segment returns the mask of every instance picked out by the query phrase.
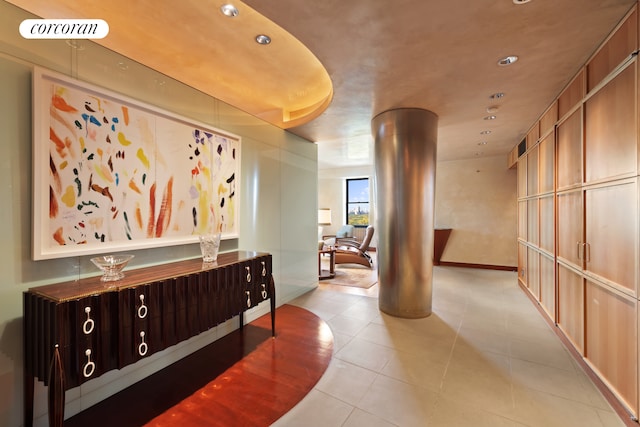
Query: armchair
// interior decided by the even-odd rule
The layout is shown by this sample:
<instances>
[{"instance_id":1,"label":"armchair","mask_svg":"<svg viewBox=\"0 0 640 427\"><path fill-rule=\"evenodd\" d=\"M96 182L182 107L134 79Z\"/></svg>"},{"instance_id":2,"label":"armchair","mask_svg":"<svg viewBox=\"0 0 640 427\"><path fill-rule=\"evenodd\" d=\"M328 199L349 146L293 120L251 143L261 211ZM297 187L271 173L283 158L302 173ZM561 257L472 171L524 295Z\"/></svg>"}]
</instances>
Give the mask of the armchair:
<instances>
[{"instance_id":1,"label":"armchair","mask_svg":"<svg viewBox=\"0 0 640 427\"><path fill-rule=\"evenodd\" d=\"M335 235L323 235L322 239L325 243L326 246L338 246L342 241L346 239L350 240L354 240L354 226L348 224L344 225L338 229Z\"/></svg>"},{"instance_id":2,"label":"armchair","mask_svg":"<svg viewBox=\"0 0 640 427\"><path fill-rule=\"evenodd\" d=\"M369 268L373 268L373 262L371 257L367 252L369 246L371 242L374 232L374 227L370 225L366 230L365 236L362 242L358 242L353 240L342 239L336 243L335 264L342 264L353 263L362 265Z\"/></svg>"}]
</instances>

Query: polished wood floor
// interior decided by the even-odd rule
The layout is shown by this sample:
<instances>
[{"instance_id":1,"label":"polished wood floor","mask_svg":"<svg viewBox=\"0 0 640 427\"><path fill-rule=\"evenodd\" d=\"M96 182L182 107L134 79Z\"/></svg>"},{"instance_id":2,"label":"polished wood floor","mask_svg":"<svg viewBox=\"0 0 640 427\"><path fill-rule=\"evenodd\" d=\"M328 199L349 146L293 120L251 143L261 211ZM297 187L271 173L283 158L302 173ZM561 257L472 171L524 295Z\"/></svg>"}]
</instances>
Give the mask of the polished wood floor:
<instances>
[{"instance_id":1,"label":"polished wood floor","mask_svg":"<svg viewBox=\"0 0 640 427\"><path fill-rule=\"evenodd\" d=\"M298 403L315 385L327 368L333 351L333 337L328 326L314 314L298 307L283 305L276 310L276 338L271 337L270 314L266 315L157 373L65 421L65 427L159 426L201 427L268 426Z\"/></svg>"}]
</instances>

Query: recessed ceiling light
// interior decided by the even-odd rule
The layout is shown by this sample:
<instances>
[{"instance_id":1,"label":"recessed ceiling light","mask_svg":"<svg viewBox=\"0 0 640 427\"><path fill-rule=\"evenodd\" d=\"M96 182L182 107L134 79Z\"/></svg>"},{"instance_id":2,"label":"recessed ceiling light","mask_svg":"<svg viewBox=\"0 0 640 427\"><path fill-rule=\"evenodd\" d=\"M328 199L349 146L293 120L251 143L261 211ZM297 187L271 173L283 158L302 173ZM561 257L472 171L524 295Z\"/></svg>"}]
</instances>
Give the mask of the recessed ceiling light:
<instances>
[{"instance_id":1,"label":"recessed ceiling light","mask_svg":"<svg viewBox=\"0 0 640 427\"><path fill-rule=\"evenodd\" d=\"M517 5L519 5L527 3L531 1L532 0L513 0L513 3Z\"/></svg>"},{"instance_id":2,"label":"recessed ceiling light","mask_svg":"<svg viewBox=\"0 0 640 427\"><path fill-rule=\"evenodd\" d=\"M118 62L117 65L121 70L126 70L130 67L124 62Z\"/></svg>"},{"instance_id":3,"label":"recessed ceiling light","mask_svg":"<svg viewBox=\"0 0 640 427\"><path fill-rule=\"evenodd\" d=\"M512 55L510 55L499 60L498 63L499 66L506 66L510 65L514 63L518 60L518 56Z\"/></svg>"},{"instance_id":4,"label":"recessed ceiling light","mask_svg":"<svg viewBox=\"0 0 640 427\"><path fill-rule=\"evenodd\" d=\"M233 17L238 16L239 12L237 8L231 4L224 4L224 5L220 7L221 12L226 16L229 17Z\"/></svg>"},{"instance_id":5,"label":"recessed ceiling light","mask_svg":"<svg viewBox=\"0 0 640 427\"><path fill-rule=\"evenodd\" d=\"M498 92L491 95L490 96L491 99L499 99L505 96L505 93L499 92Z\"/></svg>"},{"instance_id":6,"label":"recessed ceiling light","mask_svg":"<svg viewBox=\"0 0 640 427\"><path fill-rule=\"evenodd\" d=\"M262 45L267 45L271 43L271 39L269 36L262 34L257 36L256 37L256 42Z\"/></svg>"},{"instance_id":7,"label":"recessed ceiling light","mask_svg":"<svg viewBox=\"0 0 640 427\"><path fill-rule=\"evenodd\" d=\"M482 146L482 145L486 145L489 143L486 141L483 141L479 142L476 144Z\"/></svg>"},{"instance_id":8,"label":"recessed ceiling light","mask_svg":"<svg viewBox=\"0 0 640 427\"><path fill-rule=\"evenodd\" d=\"M492 114L497 112L499 108L498 106L489 106L488 108L487 106L486 112Z\"/></svg>"},{"instance_id":9,"label":"recessed ceiling light","mask_svg":"<svg viewBox=\"0 0 640 427\"><path fill-rule=\"evenodd\" d=\"M483 135L487 135L491 134L492 131L490 130L483 130L485 131L481 131L480 134Z\"/></svg>"},{"instance_id":10,"label":"recessed ceiling light","mask_svg":"<svg viewBox=\"0 0 640 427\"><path fill-rule=\"evenodd\" d=\"M486 116L485 115L484 120L494 120L498 117L494 115L488 115L490 116Z\"/></svg>"}]
</instances>

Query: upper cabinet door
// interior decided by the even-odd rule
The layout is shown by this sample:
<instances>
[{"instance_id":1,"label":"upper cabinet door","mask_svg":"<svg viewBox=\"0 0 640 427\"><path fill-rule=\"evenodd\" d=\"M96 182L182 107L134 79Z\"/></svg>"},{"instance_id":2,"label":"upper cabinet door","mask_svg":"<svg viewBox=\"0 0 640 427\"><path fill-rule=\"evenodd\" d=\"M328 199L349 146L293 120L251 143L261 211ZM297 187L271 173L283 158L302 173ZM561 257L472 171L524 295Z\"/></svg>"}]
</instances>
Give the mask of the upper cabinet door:
<instances>
[{"instance_id":1,"label":"upper cabinet door","mask_svg":"<svg viewBox=\"0 0 640 427\"><path fill-rule=\"evenodd\" d=\"M538 162L539 167L538 178L539 183L538 188L539 193L542 194L553 192L554 188L554 163L555 141L555 134L552 132L541 140L539 145Z\"/></svg>"},{"instance_id":2,"label":"upper cabinet door","mask_svg":"<svg viewBox=\"0 0 640 427\"><path fill-rule=\"evenodd\" d=\"M540 146L536 145L528 152L527 157L527 195L532 196L537 195L539 191L539 167L538 163L539 153L539 147Z\"/></svg>"},{"instance_id":3,"label":"upper cabinet door","mask_svg":"<svg viewBox=\"0 0 640 427\"><path fill-rule=\"evenodd\" d=\"M585 102L585 183L593 183L618 178L633 176L637 175L637 133L638 123L637 119L636 72L637 61L636 60Z\"/></svg>"},{"instance_id":4,"label":"upper cabinet door","mask_svg":"<svg viewBox=\"0 0 640 427\"><path fill-rule=\"evenodd\" d=\"M562 190L581 185L583 180L582 173L582 108L578 108L561 123L557 126L557 189Z\"/></svg>"}]
</instances>

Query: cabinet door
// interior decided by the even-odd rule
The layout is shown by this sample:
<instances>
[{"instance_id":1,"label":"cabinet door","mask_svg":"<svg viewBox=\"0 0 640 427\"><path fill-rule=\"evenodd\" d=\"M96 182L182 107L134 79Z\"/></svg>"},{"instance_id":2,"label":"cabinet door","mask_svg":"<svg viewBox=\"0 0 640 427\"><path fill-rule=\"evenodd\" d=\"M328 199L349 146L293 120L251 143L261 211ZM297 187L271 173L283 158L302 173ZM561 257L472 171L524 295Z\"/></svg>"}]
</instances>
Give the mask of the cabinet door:
<instances>
[{"instance_id":1,"label":"cabinet door","mask_svg":"<svg viewBox=\"0 0 640 427\"><path fill-rule=\"evenodd\" d=\"M589 272L618 287L628 290L631 295L637 295L636 286L637 279L638 237L637 182L635 178L631 180L618 181L616 184L592 188L585 191L586 249L585 253L586 263L585 269Z\"/></svg>"},{"instance_id":2,"label":"cabinet door","mask_svg":"<svg viewBox=\"0 0 640 427\"><path fill-rule=\"evenodd\" d=\"M518 162L517 173L518 197L523 198L521 197L526 197L527 193L527 156L523 155Z\"/></svg>"},{"instance_id":3,"label":"cabinet door","mask_svg":"<svg viewBox=\"0 0 640 427\"><path fill-rule=\"evenodd\" d=\"M527 219L527 201L518 201L518 238L527 241L527 226L528 228Z\"/></svg>"},{"instance_id":4,"label":"cabinet door","mask_svg":"<svg viewBox=\"0 0 640 427\"><path fill-rule=\"evenodd\" d=\"M555 266L553 258L541 254L539 259L540 267L540 272L539 276L540 284L540 301L541 305L548 315L554 322L556 321L555 308L556 295L555 288Z\"/></svg>"},{"instance_id":5,"label":"cabinet door","mask_svg":"<svg viewBox=\"0 0 640 427\"><path fill-rule=\"evenodd\" d=\"M635 62L619 74L585 103L585 179L587 183L600 181L606 179L635 175L637 171L637 124Z\"/></svg>"},{"instance_id":6,"label":"cabinet door","mask_svg":"<svg viewBox=\"0 0 640 427\"><path fill-rule=\"evenodd\" d=\"M534 296L536 300L540 300L540 282L539 259L539 252L532 248L528 248L527 256L528 274L528 281L527 285L531 294Z\"/></svg>"},{"instance_id":7,"label":"cabinet door","mask_svg":"<svg viewBox=\"0 0 640 427\"><path fill-rule=\"evenodd\" d=\"M72 387L99 376L116 367L115 350L116 346L112 338L116 336L112 328L112 314L116 312L111 299L114 293L106 293L68 302L69 308L68 312L70 316L68 324L72 332L72 340L68 349L62 349L63 353L67 352L68 358L64 357L71 366L65 366L66 375L68 380L67 387Z\"/></svg>"},{"instance_id":8,"label":"cabinet door","mask_svg":"<svg viewBox=\"0 0 640 427\"><path fill-rule=\"evenodd\" d=\"M554 189L555 141L555 133L552 132L545 137L539 144L538 163L539 167L538 178L539 182L538 189L541 194L552 192Z\"/></svg>"},{"instance_id":9,"label":"cabinet door","mask_svg":"<svg viewBox=\"0 0 640 427\"><path fill-rule=\"evenodd\" d=\"M531 199L527 201L527 210L528 228L527 233L528 237L527 241L536 246L540 245L539 244L539 228L538 199Z\"/></svg>"},{"instance_id":10,"label":"cabinet door","mask_svg":"<svg viewBox=\"0 0 640 427\"><path fill-rule=\"evenodd\" d=\"M518 244L518 278L523 285L527 286L527 246L522 244Z\"/></svg>"},{"instance_id":11,"label":"cabinet door","mask_svg":"<svg viewBox=\"0 0 640 427\"><path fill-rule=\"evenodd\" d=\"M638 349L637 326L637 300L623 295L607 287L588 280L586 287L586 305L587 339L586 358L608 382L634 413L638 413L637 396L637 375L638 371L637 354Z\"/></svg>"},{"instance_id":12,"label":"cabinet door","mask_svg":"<svg viewBox=\"0 0 640 427\"><path fill-rule=\"evenodd\" d=\"M539 180L538 172L539 172L538 162L539 152L539 146L535 145L529 152L527 156L527 195L532 196L538 194Z\"/></svg>"},{"instance_id":13,"label":"cabinet door","mask_svg":"<svg viewBox=\"0 0 640 427\"><path fill-rule=\"evenodd\" d=\"M567 267L558 262L558 315L557 324L578 351L584 355L584 307L585 301L584 280L581 274Z\"/></svg>"},{"instance_id":14,"label":"cabinet door","mask_svg":"<svg viewBox=\"0 0 640 427\"><path fill-rule=\"evenodd\" d=\"M571 264L577 268L582 269L582 243L584 242L583 217L583 194L581 189L567 192L557 194L557 255L560 260Z\"/></svg>"},{"instance_id":15,"label":"cabinet door","mask_svg":"<svg viewBox=\"0 0 640 427\"><path fill-rule=\"evenodd\" d=\"M555 239L554 230L555 232L554 221L555 223L554 200L555 200L553 195L540 198L539 201L539 246L551 254L554 253Z\"/></svg>"},{"instance_id":16,"label":"cabinet door","mask_svg":"<svg viewBox=\"0 0 640 427\"><path fill-rule=\"evenodd\" d=\"M583 178L582 173L582 109L579 108L568 117L568 118L558 125L557 132L557 189L560 190L582 184Z\"/></svg>"}]
</instances>

